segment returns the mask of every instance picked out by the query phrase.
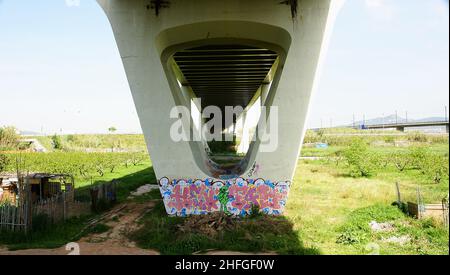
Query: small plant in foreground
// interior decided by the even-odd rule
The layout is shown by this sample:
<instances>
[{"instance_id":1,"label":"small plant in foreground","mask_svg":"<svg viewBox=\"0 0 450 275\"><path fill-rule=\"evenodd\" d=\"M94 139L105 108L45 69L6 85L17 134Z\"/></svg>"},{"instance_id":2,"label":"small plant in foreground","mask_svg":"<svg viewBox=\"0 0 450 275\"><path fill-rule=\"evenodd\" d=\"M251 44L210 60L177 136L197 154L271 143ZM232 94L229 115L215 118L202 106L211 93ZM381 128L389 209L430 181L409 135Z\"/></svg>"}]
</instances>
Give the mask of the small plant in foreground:
<instances>
[{"instance_id":1,"label":"small plant in foreground","mask_svg":"<svg viewBox=\"0 0 450 275\"><path fill-rule=\"evenodd\" d=\"M262 216L263 214L260 210L260 206L256 204L252 204L252 206L250 210L250 213L249 218L256 218Z\"/></svg>"}]
</instances>

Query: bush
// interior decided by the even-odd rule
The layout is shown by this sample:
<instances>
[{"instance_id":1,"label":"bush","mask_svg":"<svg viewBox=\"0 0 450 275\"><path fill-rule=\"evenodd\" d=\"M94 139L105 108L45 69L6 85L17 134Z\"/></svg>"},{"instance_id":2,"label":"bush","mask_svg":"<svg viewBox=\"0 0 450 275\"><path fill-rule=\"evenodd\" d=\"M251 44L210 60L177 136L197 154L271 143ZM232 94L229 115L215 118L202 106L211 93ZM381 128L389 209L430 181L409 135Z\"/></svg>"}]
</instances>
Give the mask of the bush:
<instances>
[{"instance_id":1,"label":"bush","mask_svg":"<svg viewBox=\"0 0 450 275\"><path fill-rule=\"evenodd\" d=\"M308 130L305 135L304 141L305 145L307 143L316 143L320 141L321 141L321 137L315 132L311 130Z\"/></svg>"},{"instance_id":2,"label":"bush","mask_svg":"<svg viewBox=\"0 0 450 275\"><path fill-rule=\"evenodd\" d=\"M419 132L415 132L408 134L408 140L412 142L428 142L428 138L426 134Z\"/></svg>"},{"instance_id":3,"label":"bush","mask_svg":"<svg viewBox=\"0 0 450 275\"><path fill-rule=\"evenodd\" d=\"M252 206L250 212L249 218L252 219L257 218L262 216L263 214L260 209L260 206L256 204L252 204Z\"/></svg>"},{"instance_id":4,"label":"bush","mask_svg":"<svg viewBox=\"0 0 450 275\"><path fill-rule=\"evenodd\" d=\"M387 143L394 143L395 141L395 137L393 136L385 136L384 138L384 142Z\"/></svg>"},{"instance_id":5,"label":"bush","mask_svg":"<svg viewBox=\"0 0 450 275\"><path fill-rule=\"evenodd\" d=\"M414 158L411 157L411 154L407 153L399 152L395 152L390 155L390 159L396 168L401 172L402 172L409 167L414 162Z\"/></svg>"},{"instance_id":6,"label":"bush","mask_svg":"<svg viewBox=\"0 0 450 275\"><path fill-rule=\"evenodd\" d=\"M378 204L367 207L358 209L352 212L348 217L346 222L337 230L341 233L337 238L336 242L340 244L351 245L360 244L365 242L371 238L372 231L369 224L372 220L380 223L387 222L392 222L401 219L405 217L404 213L396 207L379 204Z\"/></svg>"},{"instance_id":7,"label":"bush","mask_svg":"<svg viewBox=\"0 0 450 275\"><path fill-rule=\"evenodd\" d=\"M366 238L363 232L354 230L345 230L344 232L339 235L336 241L336 243L346 245L350 245L362 243Z\"/></svg>"},{"instance_id":8,"label":"bush","mask_svg":"<svg viewBox=\"0 0 450 275\"><path fill-rule=\"evenodd\" d=\"M13 149L17 149L19 142L20 137L18 133L17 132L16 128L12 127L2 127L4 128L0 128L0 149L6 149L4 150Z\"/></svg>"},{"instance_id":9,"label":"bush","mask_svg":"<svg viewBox=\"0 0 450 275\"><path fill-rule=\"evenodd\" d=\"M424 171L426 167L428 164L428 159L430 155L431 154L427 148L420 146L413 146L415 147L411 147L409 152L409 156L411 160L412 168L419 170Z\"/></svg>"},{"instance_id":10,"label":"bush","mask_svg":"<svg viewBox=\"0 0 450 275\"><path fill-rule=\"evenodd\" d=\"M350 172L351 176L356 177L368 177L372 176L375 172L376 168L376 164L378 161L378 157L375 153L371 153L368 149L368 145L361 139L354 139L353 143L348 148L343 151L343 155L345 160L350 168Z\"/></svg>"},{"instance_id":11,"label":"bush","mask_svg":"<svg viewBox=\"0 0 450 275\"><path fill-rule=\"evenodd\" d=\"M62 142L60 137L55 134L52 138L53 149L58 150L62 150L63 148Z\"/></svg>"},{"instance_id":12,"label":"bush","mask_svg":"<svg viewBox=\"0 0 450 275\"><path fill-rule=\"evenodd\" d=\"M443 157L438 155L432 154L427 157L426 162L426 166L425 164L423 173L435 183L438 184L445 180L449 180L449 161L448 157Z\"/></svg>"},{"instance_id":13,"label":"bush","mask_svg":"<svg viewBox=\"0 0 450 275\"><path fill-rule=\"evenodd\" d=\"M5 171L8 164L9 164L9 160L7 156L3 154L0 154L0 172L1 172Z\"/></svg>"},{"instance_id":14,"label":"bush","mask_svg":"<svg viewBox=\"0 0 450 275\"><path fill-rule=\"evenodd\" d=\"M54 173L71 174L77 179L88 180L96 174L100 175L104 175L113 171L114 173L119 166L125 166L126 161L130 164L138 165L148 159L148 155L143 153L93 153L71 152L58 152L46 153L11 153L5 154L9 160L13 160L18 157L23 159L24 165L23 169L27 171ZM4 166L3 170L7 172L14 172L16 168L11 161L7 161Z\"/></svg>"}]
</instances>

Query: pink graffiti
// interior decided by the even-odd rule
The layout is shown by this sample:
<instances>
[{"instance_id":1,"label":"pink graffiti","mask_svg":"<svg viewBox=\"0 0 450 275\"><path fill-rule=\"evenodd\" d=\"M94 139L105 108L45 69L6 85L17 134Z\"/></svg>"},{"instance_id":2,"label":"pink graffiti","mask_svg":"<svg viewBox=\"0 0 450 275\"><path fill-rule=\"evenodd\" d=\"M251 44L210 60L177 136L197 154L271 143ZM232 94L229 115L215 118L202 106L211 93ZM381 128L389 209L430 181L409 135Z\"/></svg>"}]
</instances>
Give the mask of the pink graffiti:
<instances>
[{"instance_id":1,"label":"pink graffiti","mask_svg":"<svg viewBox=\"0 0 450 275\"><path fill-rule=\"evenodd\" d=\"M182 180L172 184L167 178L161 179L161 191L164 197L166 208L169 214L183 215L207 213L217 211L223 211L224 207L230 213L237 215L242 215L250 213L253 206L257 206L264 212L270 214L281 214L285 207L290 186L289 182L281 182L278 184L274 184L269 181L259 180L250 182L240 178L235 180L226 182L218 181L213 184L209 184L209 182L199 180L195 182Z\"/></svg>"},{"instance_id":2,"label":"pink graffiti","mask_svg":"<svg viewBox=\"0 0 450 275\"><path fill-rule=\"evenodd\" d=\"M262 209L268 208L269 209L281 211L283 207L280 203L281 200L285 199L287 194L283 192L277 192L277 190L266 185L261 185L257 186L251 185L244 185L242 186L234 185L230 187L229 192L230 196L235 199L231 202L232 206L240 211L249 211L253 205L258 206Z\"/></svg>"},{"instance_id":3,"label":"pink graffiti","mask_svg":"<svg viewBox=\"0 0 450 275\"><path fill-rule=\"evenodd\" d=\"M213 211L218 210L219 207L215 198L217 194L218 190L207 187L204 183L199 186L193 184L188 186L178 184L173 188L170 200L167 204L169 208L173 208L179 211L183 209L197 209L200 211L212 212Z\"/></svg>"}]
</instances>

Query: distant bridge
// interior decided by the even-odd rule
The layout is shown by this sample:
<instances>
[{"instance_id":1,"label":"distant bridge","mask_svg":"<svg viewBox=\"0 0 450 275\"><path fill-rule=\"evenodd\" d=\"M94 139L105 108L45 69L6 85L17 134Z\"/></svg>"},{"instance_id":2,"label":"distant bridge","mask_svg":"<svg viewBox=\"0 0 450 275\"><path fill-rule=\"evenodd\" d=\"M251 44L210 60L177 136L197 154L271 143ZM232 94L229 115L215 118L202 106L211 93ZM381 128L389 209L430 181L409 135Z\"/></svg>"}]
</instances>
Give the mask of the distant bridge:
<instances>
[{"instance_id":1,"label":"distant bridge","mask_svg":"<svg viewBox=\"0 0 450 275\"><path fill-rule=\"evenodd\" d=\"M394 128L399 131L404 132L406 128L417 127L421 127L442 126L446 126L446 132L449 133L449 121L431 121L429 122L412 122L396 123L382 124L366 125L362 125L361 128L369 130L374 129L385 129Z\"/></svg>"},{"instance_id":2,"label":"distant bridge","mask_svg":"<svg viewBox=\"0 0 450 275\"><path fill-rule=\"evenodd\" d=\"M330 127L333 128L349 128L365 130L386 129L395 129L399 131L404 132L406 128L419 127L445 126L446 126L446 133L449 133L449 122L448 120L446 121L439 121L417 122L410 122L394 123L378 124L366 125L350 126ZM318 131L322 129L327 129L325 128L314 128L313 131Z\"/></svg>"}]
</instances>

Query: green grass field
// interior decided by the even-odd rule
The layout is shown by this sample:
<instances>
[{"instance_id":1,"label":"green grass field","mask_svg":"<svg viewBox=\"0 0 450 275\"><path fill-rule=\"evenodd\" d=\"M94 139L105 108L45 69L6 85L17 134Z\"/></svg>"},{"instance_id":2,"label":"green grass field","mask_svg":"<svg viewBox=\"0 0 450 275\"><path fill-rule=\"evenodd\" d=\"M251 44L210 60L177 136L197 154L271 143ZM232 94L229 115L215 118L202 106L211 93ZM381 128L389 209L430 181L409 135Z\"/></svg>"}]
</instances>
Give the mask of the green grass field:
<instances>
[{"instance_id":1,"label":"green grass field","mask_svg":"<svg viewBox=\"0 0 450 275\"><path fill-rule=\"evenodd\" d=\"M144 136L140 134L116 135L108 135L64 135L60 137L63 149L67 151L84 151L89 150L93 151L112 150L119 150L123 149L135 151L146 151L147 147L145 141ZM35 137L47 150L52 150L52 136L41 136L39 137Z\"/></svg>"},{"instance_id":2,"label":"green grass field","mask_svg":"<svg viewBox=\"0 0 450 275\"><path fill-rule=\"evenodd\" d=\"M396 199L395 184L389 179L396 176L386 172L370 179L349 177L331 165L327 165L320 161L300 161L286 211L286 215L280 218L251 218L242 222L236 230L225 231L213 239L201 234L195 233L188 234L177 232L177 226L183 223L183 219L166 217L162 203L144 218L144 228L131 236L141 247L157 249L166 254L186 254L209 249L218 249L257 252L272 251L283 254L369 254L369 248L375 244L379 247L380 254L448 254L448 230L438 223L428 220L419 221L407 216L395 206L390 206ZM429 200L440 199L448 193L448 183L443 183L442 186L432 186L423 193ZM374 233L370 231L368 224L373 221L393 223L395 229L389 232ZM414 175L406 175L399 181L405 195L414 193L417 186L414 182ZM389 237L405 237L411 240L404 244L389 243Z\"/></svg>"},{"instance_id":3,"label":"green grass field","mask_svg":"<svg viewBox=\"0 0 450 275\"><path fill-rule=\"evenodd\" d=\"M237 231L225 231L223 235L213 240L198 233L188 234L173 234L184 219L167 217L161 203L143 219L145 227L131 236L141 247L157 249L166 254L189 254L200 250L217 249L258 252L265 251L273 251L284 254L364 254L369 252L364 250L369 243L379 244L381 254L448 254L448 231L438 224L428 221L418 221L406 216L398 208L390 205L396 200L395 187L388 173L368 179L364 178L355 179L347 176L331 165L324 164L320 161L301 161L298 167L287 207L285 216L278 218L265 218L257 217L244 222ZM87 217L34 234L26 239L14 238L6 236L0 237L0 243L9 244L13 249L26 248L50 248L61 246L70 241L81 227L79 223L87 222ZM124 202L129 192L144 184L157 182L150 163L118 170L101 180L107 180L115 178L120 180L119 199ZM389 221L396 225L394 232L375 234L366 228L372 220L379 222ZM448 182L439 186L432 186L425 197L439 198L448 192ZM405 176L401 183L404 193L415 193L414 175ZM389 243L382 241L390 236L410 236L411 240L406 246ZM343 235L351 239L346 243L338 243L339 238ZM158 198L157 192L139 201ZM91 183L86 182L78 184L80 188ZM345 231L350 228L350 232Z\"/></svg>"},{"instance_id":4,"label":"green grass field","mask_svg":"<svg viewBox=\"0 0 450 275\"><path fill-rule=\"evenodd\" d=\"M439 203L449 193L449 184L448 177L438 183L433 182L430 178L416 169L406 169L401 172L392 165L379 169L370 177L352 177L348 166L343 162L338 163L333 159L337 152L347 149L346 145L332 145L328 149L304 148L302 156L324 157L316 160L303 160L299 161L285 213L282 217L255 216L241 220L230 229L224 229L215 237L199 232L180 232L179 227L191 220L166 216L158 190L132 201L139 203L144 203L149 200L159 199L157 206L142 219L144 227L128 236L142 248L155 249L164 254L186 254L213 249L253 252L274 252L282 254L368 254L374 250L382 254L449 254L449 232L442 224L433 220L416 220L406 215L397 207L391 205L397 199L395 183L399 183L403 201L415 201L418 186L426 203ZM74 240L74 236L92 216L70 221L55 227L45 228L26 237L0 233L0 244L8 245L12 249L57 247ZM86 191L89 186L114 179L119 179L119 198L121 202L127 201L128 194L143 184L156 183L156 178L149 160L136 165L120 166L113 172L87 180L77 179L77 187L81 193ZM431 153L448 159L449 143L435 142L424 142L420 145L427 147ZM380 146L371 145L368 151L384 156L397 152L408 152L410 147ZM388 222L392 227L389 231L373 232L368 225L373 221L380 223Z\"/></svg>"},{"instance_id":5,"label":"green grass field","mask_svg":"<svg viewBox=\"0 0 450 275\"><path fill-rule=\"evenodd\" d=\"M318 248L323 254L366 254L365 247L370 243L377 243L381 249L380 254L448 254L448 231L439 225L432 224L428 221L418 221L406 216L396 207L391 205L396 199L395 185L391 178L395 176L388 172L372 178L350 178L335 168L315 161L310 163L300 162L287 207L287 215L294 225L305 245ZM379 222L390 221L399 226L387 235L371 233L367 226L373 220ZM427 189L425 197L431 200L432 197L440 200L448 193L448 182L438 186ZM400 182L403 193L408 194L414 193L417 186L414 182L414 175L404 177ZM403 236L407 235L413 239L408 245L394 245L381 241L392 236ZM356 241L350 244L338 243L338 239L347 229L351 231L350 235L355 235ZM391 217L384 214L391 213ZM425 231L421 229L427 227Z\"/></svg>"}]
</instances>

